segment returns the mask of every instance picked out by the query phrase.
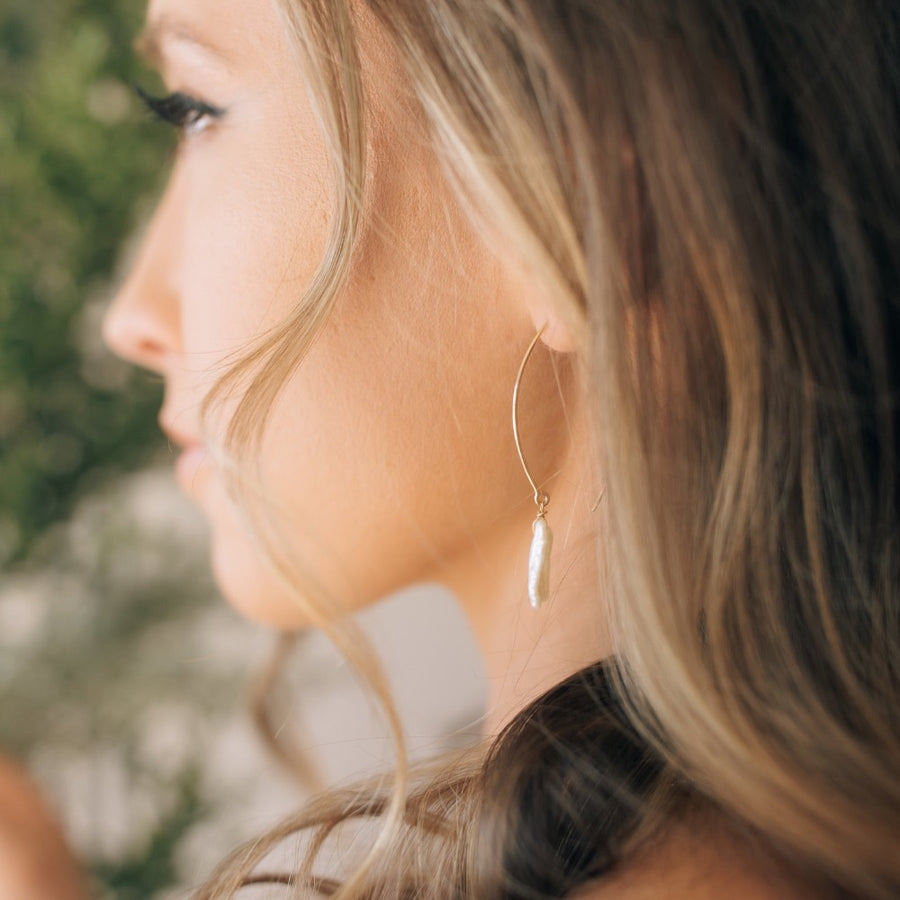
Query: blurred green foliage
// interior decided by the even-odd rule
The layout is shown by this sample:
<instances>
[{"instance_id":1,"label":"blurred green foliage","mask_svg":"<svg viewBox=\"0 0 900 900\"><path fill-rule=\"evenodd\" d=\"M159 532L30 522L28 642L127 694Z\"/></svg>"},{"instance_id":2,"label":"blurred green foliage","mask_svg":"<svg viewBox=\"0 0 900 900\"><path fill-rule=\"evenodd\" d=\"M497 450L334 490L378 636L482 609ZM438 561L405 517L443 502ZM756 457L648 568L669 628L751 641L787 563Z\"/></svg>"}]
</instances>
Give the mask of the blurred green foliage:
<instances>
[{"instance_id":1,"label":"blurred green foliage","mask_svg":"<svg viewBox=\"0 0 900 900\"><path fill-rule=\"evenodd\" d=\"M158 382L113 362L98 343L101 313L123 241L134 227L136 200L150 197L163 176L171 136L142 115L129 84L146 78L131 47L144 11L140 0L4 0L0 13L0 565L23 559L43 530L69 513L75 501L108 471L132 467L160 444L154 416L160 400Z\"/></svg>"},{"instance_id":2,"label":"blurred green foliage","mask_svg":"<svg viewBox=\"0 0 900 900\"><path fill-rule=\"evenodd\" d=\"M136 758L140 717L176 692L165 685L176 680L183 693L183 658L136 652L151 627L198 609L212 594L163 541L154 550L119 524L107 535L101 525L115 520L121 500L88 524L92 537L76 556L55 529L118 472L135 469L163 443L155 421L161 395L160 381L113 359L100 342L100 324L126 243L165 177L173 136L146 117L130 86L150 78L131 48L144 14L143 0L2 0L0 7L0 572L4 573L6 619L17 579L37 578L42 590L25 591L19 605L27 622L44 603L48 628L18 650L8 627L0 657L0 694L3 709L2 748L26 759L66 747L103 767L102 747L111 746L128 761L128 784L146 785L159 800L160 816L126 857L88 862L102 897L149 897L176 882L174 857L183 834L207 811L197 794L197 761L188 758L169 781ZM153 568L170 576L148 575L138 564L149 552L161 558ZM124 562L133 579L109 581L110 564Z\"/></svg>"},{"instance_id":3,"label":"blurred green foliage","mask_svg":"<svg viewBox=\"0 0 900 900\"><path fill-rule=\"evenodd\" d=\"M100 862L93 867L93 877L117 900L146 900L155 892L165 890L178 882L178 872L174 861L180 843L191 826L202 817L205 807L199 790L197 773L192 768L183 773L177 801L174 807L156 828L146 847L127 859L114 865Z\"/></svg>"}]
</instances>

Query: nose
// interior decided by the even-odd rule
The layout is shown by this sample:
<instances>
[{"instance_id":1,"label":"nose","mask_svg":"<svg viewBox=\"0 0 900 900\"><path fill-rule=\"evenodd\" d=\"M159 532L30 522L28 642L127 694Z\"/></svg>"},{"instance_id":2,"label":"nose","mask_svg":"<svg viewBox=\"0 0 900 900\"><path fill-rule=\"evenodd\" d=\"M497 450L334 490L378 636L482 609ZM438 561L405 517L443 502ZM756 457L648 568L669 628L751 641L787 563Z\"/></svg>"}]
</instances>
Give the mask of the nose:
<instances>
[{"instance_id":1,"label":"nose","mask_svg":"<svg viewBox=\"0 0 900 900\"><path fill-rule=\"evenodd\" d=\"M104 319L102 333L106 345L120 357L161 374L165 374L170 360L180 349L180 307L172 276L176 247L173 239L177 232L169 219L165 197L150 223L140 243L136 258L124 283L117 293Z\"/></svg>"}]
</instances>

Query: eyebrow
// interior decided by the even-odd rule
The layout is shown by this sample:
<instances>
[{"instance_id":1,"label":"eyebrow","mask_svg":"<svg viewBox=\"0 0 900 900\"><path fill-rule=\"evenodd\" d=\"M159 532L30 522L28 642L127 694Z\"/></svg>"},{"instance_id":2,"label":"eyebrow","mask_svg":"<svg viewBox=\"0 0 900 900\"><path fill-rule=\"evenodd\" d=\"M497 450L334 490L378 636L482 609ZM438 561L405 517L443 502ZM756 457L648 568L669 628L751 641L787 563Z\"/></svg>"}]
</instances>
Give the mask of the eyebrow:
<instances>
[{"instance_id":1,"label":"eyebrow","mask_svg":"<svg viewBox=\"0 0 900 900\"><path fill-rule=\"evenodd\" d=\"M228 57L221 48L205 39L186 22L168 15L163 15L147 23L135 42L136 51L150 62L156 64L160 63L164 58L166 45L172 43L181 43L197 49L223 63L228 63Z\"/></svg>"}]
</instances>

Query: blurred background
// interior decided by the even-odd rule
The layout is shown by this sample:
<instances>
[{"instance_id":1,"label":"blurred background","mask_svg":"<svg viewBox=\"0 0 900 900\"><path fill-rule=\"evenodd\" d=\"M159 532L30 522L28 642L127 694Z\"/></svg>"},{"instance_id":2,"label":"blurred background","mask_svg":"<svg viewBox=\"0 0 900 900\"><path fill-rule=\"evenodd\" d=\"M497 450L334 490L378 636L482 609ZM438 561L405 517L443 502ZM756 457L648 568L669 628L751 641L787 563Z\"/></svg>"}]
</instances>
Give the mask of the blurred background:
<instances>
[{"instance_id":1,"label":"blurred background","mask_svg":"<svg viewBox=\"0 0 900 900\"><path fill-rule=\"evenodd\" d=\"M140 112L131 84L155 84L131 50L144 12L140 0L0 0L0 711L0 751L23 761L48 795L93 882L97 898L173 898L203 877L235 841L260 832L301 801L303 792L277 768L253 733L247 709L248 685L271 651L274 635L239 620L218 599L207 572L204 525L173 487L172 454L155 426L162 388L158 380L115 361L99 342L99 323L139 231L165 178L174 137ZM415 751L423 755L468 741L477 729L484 688L475 650L450 597L422 588L390 599L363 618L389 666ZM305 638L289 670L278 721L332 783L389 763L388 748L376 716L346 667L322 639Z\"/></svg>"}]
</instances>

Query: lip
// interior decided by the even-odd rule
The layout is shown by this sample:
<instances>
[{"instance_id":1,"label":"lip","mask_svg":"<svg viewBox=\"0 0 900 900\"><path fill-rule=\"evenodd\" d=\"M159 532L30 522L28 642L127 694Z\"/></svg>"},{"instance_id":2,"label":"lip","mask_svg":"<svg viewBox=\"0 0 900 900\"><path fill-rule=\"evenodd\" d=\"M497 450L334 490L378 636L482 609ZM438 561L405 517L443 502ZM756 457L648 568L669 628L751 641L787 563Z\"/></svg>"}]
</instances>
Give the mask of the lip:
<instances>
[{"instance_id":1,"label":"lip","mask_svg":"<svg viewBox=\"0 0 900 900\"><path fill-rule=\"evenodd\" d=\"M198 475L208 456L208 452L205 446L201 444L194 444L186 447L177 459L175 466L175 474L177 482L184 492L190 494L194 494Z\"/></svg>"},{"instance_id":2,"label":"lip","mask_svg":"<svg viewBox=\"0 0 900 900\"><path fill-rule=\"evenodd\" d=\"M178 446L182 451L179 455L175 465L175 476L180 487L187 493L193 493L192 489L196 481L200 469L208 456L207 448L200 438L178 429L167 419L160 417L160 426L172 444Z\"/></svg>"}]
</instances>

